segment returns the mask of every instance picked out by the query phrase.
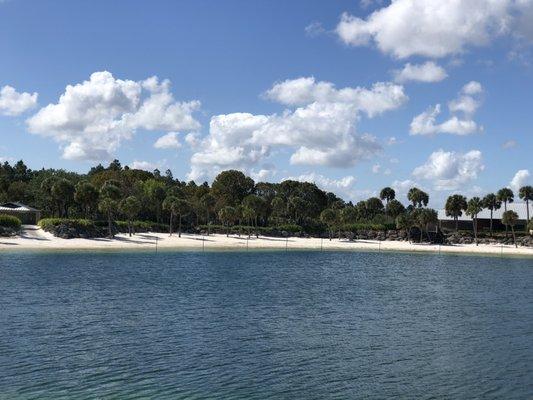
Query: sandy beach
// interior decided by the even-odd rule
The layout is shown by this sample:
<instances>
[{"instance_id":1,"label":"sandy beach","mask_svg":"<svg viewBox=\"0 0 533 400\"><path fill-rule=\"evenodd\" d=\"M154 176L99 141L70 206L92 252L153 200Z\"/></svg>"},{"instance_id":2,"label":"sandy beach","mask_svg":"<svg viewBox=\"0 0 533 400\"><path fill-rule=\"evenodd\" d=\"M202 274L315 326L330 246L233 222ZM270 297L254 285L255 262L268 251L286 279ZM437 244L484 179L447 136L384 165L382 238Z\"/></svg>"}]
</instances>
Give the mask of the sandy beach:
<instances>
[{"instance_id":1,"label":"sandy beach","mask_svg":"<svg viewBox=\"0 0 533 400\"><path fill-rule=\"evenodd\" d=\"M63 250L67 251L80 250L131 250L135 249L144 250L162 250L245 250L250 249L262 250L332 250L414 252L480 254L499 256L520 256L533 257L533 248L517 247L506 245L440 245L420 244L397 241L347 240L291 237L285 238L264 237L246 236L214 234L207 236L184 234L179 238L177 234L170 236L164 233L139 233L130 237L126 234L119 234L113 239L102 238L94 239L63 239L55 237L50 233L44 231L39 228L24 229L20 236L0 239L0 251L11 250Z\"/></svg>"}]
</instances>

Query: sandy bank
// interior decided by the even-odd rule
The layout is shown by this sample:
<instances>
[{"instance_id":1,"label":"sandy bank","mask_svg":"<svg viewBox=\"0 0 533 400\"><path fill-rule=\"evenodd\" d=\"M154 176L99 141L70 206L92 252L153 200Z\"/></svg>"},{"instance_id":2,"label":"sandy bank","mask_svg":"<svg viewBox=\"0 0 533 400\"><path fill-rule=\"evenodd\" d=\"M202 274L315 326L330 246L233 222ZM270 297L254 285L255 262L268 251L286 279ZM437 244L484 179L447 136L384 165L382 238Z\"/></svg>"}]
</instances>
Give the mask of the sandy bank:
<instances>
[{"instance_id":1,"label":"sandy bank","mask_svg":"<svg viewBox=\"0 0 533 400\"><path fill-rule=\"evenodd\" d=\"M334 239L330 241L326 239L289 237L291 238L253 237L231 235L227 237L223 235L215 235L205 236L185 234L180 238L175 234L171 238L168 234L156 233L145 233L137 234L132 237L124 234L117 235L115 239L61 239L39 229L26 229L20 236L12 238L0 238L0 251L11 250L124 250L132 249L151 250L155 251L156 247L161 250L169 249L224 250L222 249L241 250L251 249L312 250L359 250L409 252L454 253L484 254L500 256L528 256L533 257L533 248L529 248L500 245L455 245L445 246L422 244L411 244L407 242L359 240L351 242L346 240Z\"/></svg>"}]
</instances>

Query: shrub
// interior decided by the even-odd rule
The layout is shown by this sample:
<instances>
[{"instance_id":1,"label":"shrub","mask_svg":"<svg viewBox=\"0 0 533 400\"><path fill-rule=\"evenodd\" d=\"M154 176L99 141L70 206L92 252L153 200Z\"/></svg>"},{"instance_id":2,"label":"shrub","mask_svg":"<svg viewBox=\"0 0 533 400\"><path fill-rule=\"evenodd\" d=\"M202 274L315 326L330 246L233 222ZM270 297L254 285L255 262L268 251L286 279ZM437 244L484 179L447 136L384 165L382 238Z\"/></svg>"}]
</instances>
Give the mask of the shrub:
<instances>
[{"instance_id":1,"label":"shrub","mask_svg":"<svg viewBox=\"0 0 533 400\"><path fill-rule=\"evenodd\" d=\"M367 231L369 230L378 231L395 230L396 228L394 224L384 224L364 223L357 223L353 224L348 224L343 226L342 229L344 231L353 232L355 233L359 231Z\"/></svg>"},{"instance_id":2,"label":"shrub","mask_svg":"<svg viewBox=\"0 0 533 400\"><path fill-rule=\"evenodd\" d=\"M18 231L21 227L21 221L17 217L9 215L1 214L0 217L0 227L6 228L10 228Z\"/></svg>"}]
</instances>

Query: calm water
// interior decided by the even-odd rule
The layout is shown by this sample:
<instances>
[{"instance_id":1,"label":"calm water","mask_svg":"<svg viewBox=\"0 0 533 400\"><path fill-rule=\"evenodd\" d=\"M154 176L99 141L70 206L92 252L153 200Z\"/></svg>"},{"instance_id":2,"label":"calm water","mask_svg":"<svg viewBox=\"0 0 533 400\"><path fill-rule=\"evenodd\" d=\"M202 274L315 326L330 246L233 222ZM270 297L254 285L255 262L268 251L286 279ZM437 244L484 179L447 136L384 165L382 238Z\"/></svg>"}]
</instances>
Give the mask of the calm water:
<instances>
[{"instance_id":1,"label":"calm water","mask_svg":"<svg viewBox=\"0 0 533 400\"><path fill-rule=\"evenodd\" d=\"M450 256L333 252L257 252L251 253L224 252L220 253L45 254L15 253L0 255L0 399L137 399L380 399L394 396L405 399L533 399L533 260Z\"/></svg>"}]
</instances>

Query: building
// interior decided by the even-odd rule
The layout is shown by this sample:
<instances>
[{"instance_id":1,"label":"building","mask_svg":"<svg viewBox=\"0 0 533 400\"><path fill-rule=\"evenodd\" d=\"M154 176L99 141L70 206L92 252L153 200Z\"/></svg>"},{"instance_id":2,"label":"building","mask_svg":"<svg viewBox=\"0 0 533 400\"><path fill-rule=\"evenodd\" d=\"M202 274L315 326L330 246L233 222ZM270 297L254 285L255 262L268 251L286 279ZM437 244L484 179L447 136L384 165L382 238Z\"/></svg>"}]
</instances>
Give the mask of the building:
<instances>
[{"instance_id":1,"label":"building","mask_svg":"<svg viewBox=\"0 0 533 400\"><path fill-rule=\"evenodd\" d=\"M524 230L527 223L527 212L526 203L511 203L507 205L507 210L514 210L518 215L518 220L515 229L520 230ZM490 210L484 208L478 215L478 231L490 231ZM438 211L439 223L442 229L455 229L455 221L452 217L446 216L446 211L443 209ZM458 228L461 230L473 230L473 223L472 218L463 211L463 215L458 218ZM505 210L502 204L501 209L493 211L493 230L505 230L505 226L501 222L502 215ZM530 201L529 208L529 214L530 218L533 218L533 205Z\"/></svg>"},{"instance_id":2,"label":"building","mask_svg":"<svg viewBox=\"0 0 533 400\"><path fill-rule=\"evenodd\" d=\"M15 216L21 220L22 224L31 225L35 225L41 218L41 211L31 207L17 202L8 202L6 203L0 204L0 214L5 214Z\"/></svg>"}]
</instances>

